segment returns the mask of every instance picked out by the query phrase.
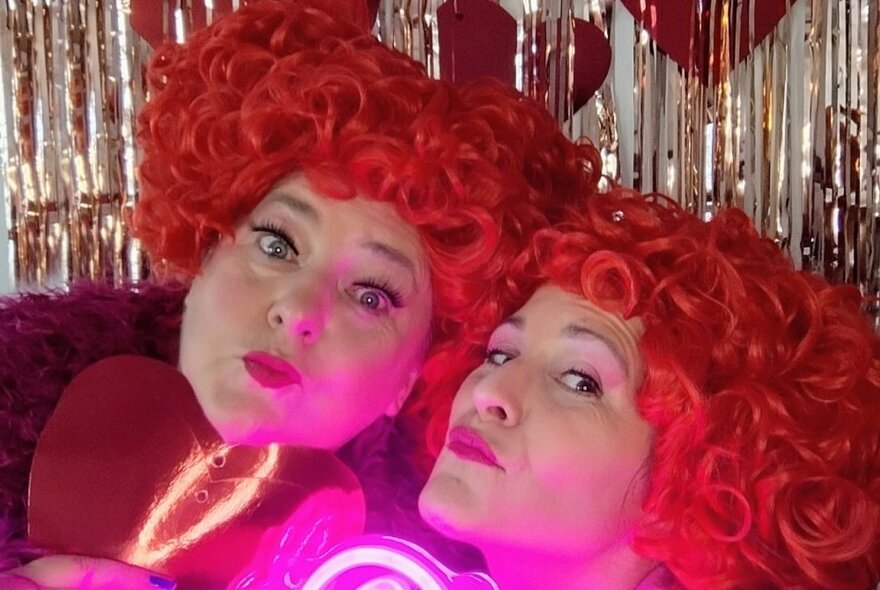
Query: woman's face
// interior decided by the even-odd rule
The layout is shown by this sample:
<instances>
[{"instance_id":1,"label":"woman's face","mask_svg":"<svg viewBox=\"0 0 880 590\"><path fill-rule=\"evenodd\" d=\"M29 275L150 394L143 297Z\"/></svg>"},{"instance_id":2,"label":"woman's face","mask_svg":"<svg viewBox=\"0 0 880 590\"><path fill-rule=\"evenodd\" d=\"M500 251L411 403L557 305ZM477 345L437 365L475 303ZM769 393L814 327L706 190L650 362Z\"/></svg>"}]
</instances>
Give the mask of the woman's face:
<instances>
[{"instance_id":1,"label":"woman's face","mask_svg":"<svg viewBox=\"0 0 880 590\"><path fill-rule=\"evenodd\" d=\"M538 552L548 556L587 559L627 543L631 525L639 515L644 483L642 476L652 442L652 428L637 413L634 396L641 379L642 367L638 343L643 330L639 319L625 320L557 287L544 286L524 306L495 330L488 345L485 362L466 379L454 401L446 444L420 498L420 511L429 523L448 536L471 542L485 551L509 548L521 552Z\"/></svg>"},{"instance_id":2,"label":"woman's face","mask_svg":"<svg viewBox=\"0 0 880 590\"><path fill-rule=\"evenodd\" d=\"M415 228L400 219L392 205L358 197L351 200L335 200L315 193L300 173L283 179L236 228L234 239L223 240L209 255L187 296L181 335L180 369L189 380L206 415L227 442L248 444L287 443L336 450L383 414L397 412L419 373L429 338L432 304L429 264Z\"/></svg>"}]
</instances>

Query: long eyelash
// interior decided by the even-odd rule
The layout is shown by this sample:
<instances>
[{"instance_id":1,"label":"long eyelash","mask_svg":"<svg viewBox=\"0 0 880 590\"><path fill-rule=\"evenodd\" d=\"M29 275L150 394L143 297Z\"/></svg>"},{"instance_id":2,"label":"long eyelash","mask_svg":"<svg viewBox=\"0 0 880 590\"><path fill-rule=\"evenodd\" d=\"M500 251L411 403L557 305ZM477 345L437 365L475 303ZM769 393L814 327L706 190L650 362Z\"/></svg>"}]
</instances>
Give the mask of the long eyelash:
<instances>
[{"instance_id":1,"label":"long eyelash","mask_svg":"<svg viewBox=\"0 0 880 590\"><path fill-rule=\"evenodd\" d=\"M387 295L390 302L393 307L398 308L402 307L404 303L402 290L394 286L387 280L366 279L357 283L361 286L381 290Z\"/></svg>"},{"instance_id":2,"label":"long eyelash","mask_svg":"<svg viewBox=\"0 0 880 590\"><path fill-rule=\"evenodd\" d=\"M299 252L294 240L286 230L280 225L275 222L269 221L258 223L253 223L250 227L252 231L273 234L280 238L289 246L296 256L299 256Z\"/></svg>"}]
</instances>

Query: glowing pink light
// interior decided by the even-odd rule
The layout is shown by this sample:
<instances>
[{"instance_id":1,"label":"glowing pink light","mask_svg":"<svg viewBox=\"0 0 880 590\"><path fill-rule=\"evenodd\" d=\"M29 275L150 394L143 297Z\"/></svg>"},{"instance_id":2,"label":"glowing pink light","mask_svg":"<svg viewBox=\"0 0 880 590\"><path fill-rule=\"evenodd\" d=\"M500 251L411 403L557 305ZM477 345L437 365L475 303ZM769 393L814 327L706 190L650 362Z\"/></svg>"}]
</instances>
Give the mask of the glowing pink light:
<instances>
[{"instance_id":1,"label":"glowing pink light","mask_svg":"<svg viewBox=\"0 0 880 590\"><path fill-rule=\"evenodd\" d=\"M483 573L455 573L444 566L425 550L417 545L397 538L377 535L370 535L352 539L337 546L327 554L322 562L305 581L302 590L407 590L412 587L421 590L499 590L494 581ZM350 576L346 583L346 575L359 572L359 575ZM379 569L379 572L369 573L370 569ZM369 579L364 579L364 572L368 572Z\"/></svg>"}]
</instances>

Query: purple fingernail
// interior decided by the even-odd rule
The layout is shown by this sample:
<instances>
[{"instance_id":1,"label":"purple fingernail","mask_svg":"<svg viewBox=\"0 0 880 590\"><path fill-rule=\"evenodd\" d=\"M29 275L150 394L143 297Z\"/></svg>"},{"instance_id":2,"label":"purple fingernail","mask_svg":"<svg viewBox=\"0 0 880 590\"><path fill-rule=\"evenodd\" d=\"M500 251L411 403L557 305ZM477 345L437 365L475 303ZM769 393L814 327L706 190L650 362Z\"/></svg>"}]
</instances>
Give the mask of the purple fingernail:
<instances>
[{"instance_id":1,"label":"purple fingernail","mask_svg":"<svg viewBox=\"0 0 880 590\"><path fill-rule=\"evenodd\" d=\"M149 576L149 583L153 586L159 588L163 590L174 590L176 587L176 582L173 580L154 575Z\"/></svg>"}]
</instances>

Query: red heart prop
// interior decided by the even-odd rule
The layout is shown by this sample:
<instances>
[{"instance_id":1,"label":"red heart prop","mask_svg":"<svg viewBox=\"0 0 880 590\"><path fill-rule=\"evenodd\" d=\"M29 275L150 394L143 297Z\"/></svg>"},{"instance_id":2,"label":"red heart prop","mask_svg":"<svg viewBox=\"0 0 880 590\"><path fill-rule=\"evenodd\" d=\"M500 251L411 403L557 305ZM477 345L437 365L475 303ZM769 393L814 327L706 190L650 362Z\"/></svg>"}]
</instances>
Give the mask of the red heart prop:
<instances>
[{"instance_id":1,"label":"red heart prop","mask_svg":"<svg viewBox=\"0 0 880 590\"><path fill-rule=\"evenodd\" d=\"M699 73L705 81L708 77L710 58L713 65L713 80L717 82L721 74L721 43L711 44L711 39L720 39L722 2L700 3L694 0L621 0L662 51L688 71ZM748 56L776 27L795 0L743 0L741 16L735 8L729 19L730 51L728 62L731 67ZM735 36L739 34L739 55L735 56ZM750 30L754 18L754 32ZM714 55L709 55L711 46ZM704 9L698 12L700 6Z\"/></svg>"},{"instance_id":2,"label":"red heart prop","mask_svg":"<svg viewBox=\"0 0 880 590\"><path fill-rule=\"evenodd\" d=\"M165 363L137 356L121 356L103 360L81 373L65 391L39 439L30 476L28 519L30 541L38 546L61 553L113 558L178 579L178 589L205 590L222 589L248 565L253 565L258 547L277 545L277 537L291 527L307 526L298 510L303 505L310 516L320 513L335 524L324 544L310 548L317 553L344 539L362 531L364 519L364 500L357 478L329 452L289 446L250 447L224 444L202 412L187 380Z\"/></svg>"}]
</instances>

